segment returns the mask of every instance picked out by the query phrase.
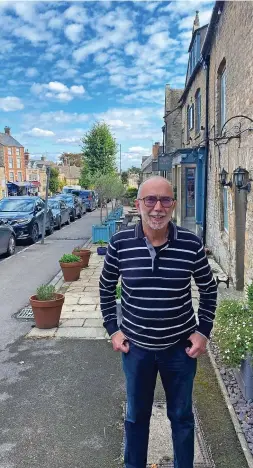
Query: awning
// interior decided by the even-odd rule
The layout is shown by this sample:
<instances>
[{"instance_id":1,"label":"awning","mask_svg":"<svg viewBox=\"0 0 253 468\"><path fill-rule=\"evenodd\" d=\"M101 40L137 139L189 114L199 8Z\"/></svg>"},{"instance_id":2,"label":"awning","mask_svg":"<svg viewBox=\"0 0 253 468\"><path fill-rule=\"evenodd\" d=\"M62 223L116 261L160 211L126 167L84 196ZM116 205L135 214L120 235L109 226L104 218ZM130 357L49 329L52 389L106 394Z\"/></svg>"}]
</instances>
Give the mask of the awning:
<instances>
[{"instance_id":1,"label":"awning","mask_svg":"<svg viewBox=\"0 0 253 468\"><path fill-rule=\"evenodd\" d=\"M31 181L31 186L34 187L40 187L40 185L41 185L39 181Z\"/></svg>"},{"instance_id":2,"label":"awning","mask_svg":"<svg viewBox=\"0 0 253 468\"><path fill-rule=\"evenodd\" d=\"M32 187L32 183L30 182L8 182L7 185L7 187L10 187L14 185L14 186L21 187L25 187L30 188Z\"/></svg>"}]
</instances>

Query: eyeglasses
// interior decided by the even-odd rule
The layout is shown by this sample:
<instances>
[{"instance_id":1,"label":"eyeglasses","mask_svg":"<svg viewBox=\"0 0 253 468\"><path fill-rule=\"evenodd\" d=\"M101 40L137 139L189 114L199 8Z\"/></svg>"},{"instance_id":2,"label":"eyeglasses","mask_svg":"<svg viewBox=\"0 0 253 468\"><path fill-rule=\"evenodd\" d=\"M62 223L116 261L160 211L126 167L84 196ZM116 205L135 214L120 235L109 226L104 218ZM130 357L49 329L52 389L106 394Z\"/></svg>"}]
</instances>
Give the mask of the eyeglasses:
<instances>
[{"instance_id":1,"label":"eyeglasses","mask_svg":"<svg viewBox=\"0 0 253 468\"><path fill-rule=\"evenodd\" d=\"M157 204L158 200L164 208L168 208L172 206L174 202L174 199L170 197L163 197L151 196L147 196L145 197L137 199L139 200L143 200L146 207L153 207Z\"/></svg>"}]
</instances>

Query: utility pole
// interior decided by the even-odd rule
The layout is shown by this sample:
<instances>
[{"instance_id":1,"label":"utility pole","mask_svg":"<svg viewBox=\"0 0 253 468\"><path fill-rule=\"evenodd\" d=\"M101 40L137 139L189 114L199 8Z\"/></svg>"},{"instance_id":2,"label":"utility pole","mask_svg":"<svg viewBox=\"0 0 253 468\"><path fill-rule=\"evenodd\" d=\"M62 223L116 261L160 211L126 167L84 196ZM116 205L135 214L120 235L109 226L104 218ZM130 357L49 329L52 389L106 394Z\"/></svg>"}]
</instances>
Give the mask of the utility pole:
<instances>
[{"instance_id":1,"label":"utility pole","mask_svg":"<svg viewBox=\"0 0 253 468\"><path fill-rule=\"evenodd\" d=\"M46 227L47 209L48 205L48 193L49 189L50 173L50 166L47 166L46 169L47 180L46 187L46 193L44 210L43 225L42 231L42 235L41 244L44 244L45 233Z\"/></svg>"}]
</instances>

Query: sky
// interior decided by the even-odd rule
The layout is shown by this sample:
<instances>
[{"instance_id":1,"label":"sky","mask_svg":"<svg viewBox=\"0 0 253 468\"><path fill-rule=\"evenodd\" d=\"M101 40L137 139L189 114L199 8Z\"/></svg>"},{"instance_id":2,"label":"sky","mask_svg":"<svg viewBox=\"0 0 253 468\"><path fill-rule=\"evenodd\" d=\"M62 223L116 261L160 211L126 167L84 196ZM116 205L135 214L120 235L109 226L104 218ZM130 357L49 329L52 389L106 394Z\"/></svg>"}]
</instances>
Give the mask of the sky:
<instances>
[{"instance_id":1,"label":"sky","mask_svg":"<svg viewBox=\"0 0 253 468\"><path fill-rule=\"evenodd\" d=\"M165 85L169 83L172 88L184 88L189 48L195 11L199 9L200 27L209 22L214 2L193 0L171 1L37 1L0 1L0 133L8 125L14 138L29 150L31 157L38 158L44 155L51 160L57 161L62 152L80 152L81 139L96 121L106 121L122 150L122 171L134 165L140 168L142 156L150 155L153 142L162 142ZM119 152L116 159L119 165Z\"/></svg>"}]
</instances>

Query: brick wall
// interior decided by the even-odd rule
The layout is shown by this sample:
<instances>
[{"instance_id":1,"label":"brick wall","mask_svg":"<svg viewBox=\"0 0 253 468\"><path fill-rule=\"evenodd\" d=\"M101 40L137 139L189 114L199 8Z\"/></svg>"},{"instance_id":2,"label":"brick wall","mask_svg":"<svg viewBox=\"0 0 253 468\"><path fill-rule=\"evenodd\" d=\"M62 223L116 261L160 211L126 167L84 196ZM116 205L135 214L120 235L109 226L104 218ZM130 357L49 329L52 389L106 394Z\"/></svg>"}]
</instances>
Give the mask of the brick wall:
<instances>
[{"instance_id":1,"label":"brick wall","mask_svg":"<svg viewBox=\"0 0 253 468\"><path fill-rule=\"evenodd\" d=\"M24 155L24 148L18 148L19 150L19 155L16 154L16 147L4 147L4 161L6 177L7 180L10 180L10 172L13 173L14 177L14 181L18 181L18 173L21 172L22 174L22 181L25 181L26 177L26 171ZM13 157L12 158L13 164L13 168L9 168L9 156ZM17 158L20 158L20 168L17 167ZM11 150L11 154L8 154L8 148L12 149Z\"/></svg>"}]
</instances>

